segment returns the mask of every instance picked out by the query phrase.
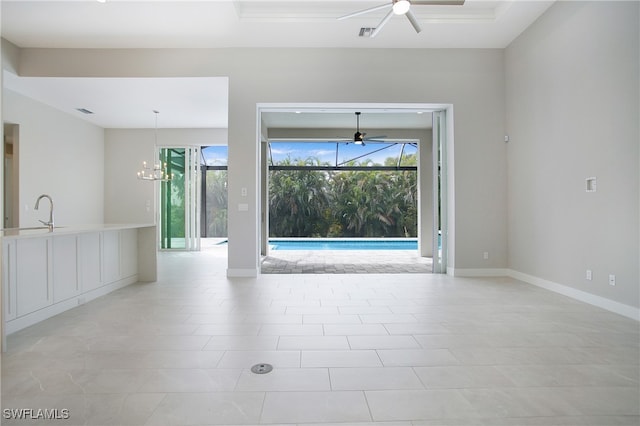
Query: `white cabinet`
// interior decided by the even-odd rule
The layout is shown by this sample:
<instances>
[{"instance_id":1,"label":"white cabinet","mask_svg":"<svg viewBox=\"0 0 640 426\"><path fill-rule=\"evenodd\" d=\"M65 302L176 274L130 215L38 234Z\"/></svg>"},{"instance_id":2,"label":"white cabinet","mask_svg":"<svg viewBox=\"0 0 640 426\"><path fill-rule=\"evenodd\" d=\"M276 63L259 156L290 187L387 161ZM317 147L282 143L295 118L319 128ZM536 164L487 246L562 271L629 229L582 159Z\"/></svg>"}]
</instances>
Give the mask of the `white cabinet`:
<instances>
[{"instance_id":1,"label":"white cabinet","mask_svg":"<svg viewBox=\"0 0 640 426\"><path fill-rule=\"evenodd\" d=\"M53 302L55 303L72 298L80 293L80 289L78 275L78 261L77 238L74 234L69 236L57 236L53 238Z\"/></svg>"},{"instance_id":2,"label":"white cabinet","mask_svg":"<svg viewBox=\"0 0 640 426\"><path fill-rule=\"evenodd\" d=\"M138 230L134 229L125 229L120 231L120 274L121 278L124 278L132 276L138 273Z\"/></svg>"},{"instance_id":3,"label":"white cabinet","mask_svg":"<svg viewBox=\"0 0 640 426\"><path fill-rule=\"evenodd\" d=\"M12 333L76 306L142 279L146 281L155 281L157 274L155 235L155 226L130 227L118 228L110 225L103 228L77 231L65 230L37 234L32 230L12 235L5 232L2 240L2 310L5 333Z\"/></svg>"},{"instance_id":4,"label":"white cabinet","mask_svg":"<svg viewBox=\"0 0 640 426\"><path fill-rule=\"evenodd\" d=\"M36 311L52 304L53 300L52 295L52 238L30 238L16 241L16 310L17 316L24 315Z\"/></svg>"},{"instance_id":5,"label":"white cabinet","mask_svg":"<svg viewBox=\"0 0 640 426\"><path fill-rule=\"evenodd\" d=\"M97 232L93 232L78 235L80 266L80 285L82 292L90 291L99 288L102 284L102 244L101 233Z\"/></svg>"},{"instance_id":6,"label":"white cabinet","mask_svg":"<svg viewBox=\"0 0 640 426\"><path fill-rule=\"evenodd\" d=\"M103 234L103 275L105 284L117 281L120 277L120 231L105 231Z\"/></svg>"},{"instance_id":7,"label":"white cabinet","mask_svg":"<svg viewBox=\"0 0 640 426\"><path fill-rule=\"evenodd\" d=\"M16 251L16 243L14 239L9 241L3 240L3 257L2 274L3 288L2 286L3 296L2 300L3 304L3 310L5 322L16 318Z\"/></svg>"}]
</instances>

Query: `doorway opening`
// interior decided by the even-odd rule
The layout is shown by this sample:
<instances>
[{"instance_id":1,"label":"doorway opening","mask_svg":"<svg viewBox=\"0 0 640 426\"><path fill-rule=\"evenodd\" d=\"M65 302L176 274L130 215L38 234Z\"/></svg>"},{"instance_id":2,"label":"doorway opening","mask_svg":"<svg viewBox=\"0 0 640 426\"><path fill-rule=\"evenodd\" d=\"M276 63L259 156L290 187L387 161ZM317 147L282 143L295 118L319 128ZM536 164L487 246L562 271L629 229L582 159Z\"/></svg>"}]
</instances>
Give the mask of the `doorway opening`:
<instances>
[{"instance_id":1,"label":"doorway opening","mask_svg":"<svg viewBox=\"0 0 640 426\"><path fill-rule=\"evenodd\" d=\"M261 142L261 196L260 251L263 261L263 273L272 253L270 239L271 221L269 203L272 199L269 189L271 148L274 141L283 141L300 140L329 142L326 135L331 132L335 135L343 134L347 126L335 126L336 117L341 114L353 117L354 111L360 111L375 117L387 127L376 127L375 132L393 133L392 137L382 136L383 140L377 142L390 142L392 138L401 139L397 134L420 133L419 137L411 137L416 140L417 198L417 230L416 234L418 249L409 253L420 259L429 259L429 272L446 273L446 259L443 255L447 250L447 219L446 152L442 145L447 143L447 136L449 129L446 119L448 110L452 110L451 105L415 104L401 104L381 105L377 104L353 105L336 104L324 105L258 105L258 113ZM278 128L281 123L292 123L292 117L305 115L309 114L313 122L312 126L302 121L307 126ZM409 117L427 113L430 125L418 129L407 126ZM389 118L382 114L390 116L398 123L395 127L384 120ZM371 257L370 253L358 257ZM383 263L384 259L379 259L376 263ZM402 272L391 268L390 272ZM314 273L321 272L310 267ZM408 262L417 265L417 260ZM332 272L330 267L323 272ZM339 165L337 159L334 168ZM313 256L317 256L319 252L314 252ZM356 135L361 132L358 127Z\"/></svg>"},{"instance_id":2,"label":"doorway opening","mask_svg":"<svg viewBox=\"0 0 640 426\"><path fill-rule=\"evenodd\" d=\"M4 158L3 171L3 210L4 214L3 223L3 228L6 229L19 227L19 212L20 208L19 197L19 162L18 158L19 154L19 124L4 123L3 132L4 141L3 154Z\"/></svg>"}]
</instances>

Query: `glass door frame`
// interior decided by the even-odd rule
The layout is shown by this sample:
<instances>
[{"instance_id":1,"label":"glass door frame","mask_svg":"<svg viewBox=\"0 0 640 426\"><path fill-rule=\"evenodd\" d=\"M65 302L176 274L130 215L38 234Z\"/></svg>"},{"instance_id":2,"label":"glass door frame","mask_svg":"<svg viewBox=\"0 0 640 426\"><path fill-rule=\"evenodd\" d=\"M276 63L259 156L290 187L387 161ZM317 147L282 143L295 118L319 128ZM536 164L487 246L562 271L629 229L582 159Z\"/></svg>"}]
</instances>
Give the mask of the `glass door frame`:
<instances>
[{"instance_id":1,"label":"glass door frame","mask_svg":"<svg viewBox=\"0 0 640 426\"><path fill-rule=\"evenodd\" d=\"M200 237L201 182L200 167L200 148L196 146L188 146L168 145L157 147L157 155L162 164L166 164L167 172L170 176L174 173L171 158L166 156L173 150L184 150L184 186L183 190L184 196L184 236L185 242L184 247L176 248L172 247L170 236L166 234L168 225L167 210L166 188L173 184L172 180L160 182L158 213L158 246L160 250L174 250L199 251L201 246Z\"/></svg>"},{"instance_id":2,"label":"glass door frame","mask_svg":"<svg viewBox=\"0 0 640 426\"><path fill-rule=\"evenodd\" d=\"M437 273L446 274L448 261L447 257L448 249L448 218L447 207L448 193L447 189L448 185L447 156L447 118L445 110L433 111L433 124L432 128L433 136L433 226L434 233L433 238L433 246L432 250L433 256L432 272Z\"/></svg>"}]
</instances>

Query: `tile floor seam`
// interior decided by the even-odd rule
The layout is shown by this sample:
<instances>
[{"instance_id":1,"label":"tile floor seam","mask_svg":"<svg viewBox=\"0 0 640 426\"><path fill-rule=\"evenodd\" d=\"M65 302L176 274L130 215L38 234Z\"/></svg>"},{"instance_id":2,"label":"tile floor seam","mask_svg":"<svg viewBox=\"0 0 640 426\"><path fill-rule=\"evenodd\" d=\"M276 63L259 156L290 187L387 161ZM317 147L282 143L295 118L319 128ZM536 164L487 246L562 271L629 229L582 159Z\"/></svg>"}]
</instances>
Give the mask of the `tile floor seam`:
<instances>
[{"instance_id":1,"label":"tile floor seam","mask_svg":"<svg viewBox=\"0 0 640 426\"><path fill-rule=\"evenodd\" d=\"M267 396L267 392L265 391L263 394L262 402L259 416L258 417L259 423L263 424L262 423L262 419L263 419L265 405Z\"/></svg>"},{"instance_id":2,"label":"tile floor seam","mask_svg":"<svg viewBox=\"0 0 640 426\"><path fill-rule=\"evenodd\" d=\"M362 392L366 402L369 413L370 419L371 422L375 422L375 418L374 418L370 403L368 398L367 395L366 391L363 390Z\"/></svg>"}]
</instances>

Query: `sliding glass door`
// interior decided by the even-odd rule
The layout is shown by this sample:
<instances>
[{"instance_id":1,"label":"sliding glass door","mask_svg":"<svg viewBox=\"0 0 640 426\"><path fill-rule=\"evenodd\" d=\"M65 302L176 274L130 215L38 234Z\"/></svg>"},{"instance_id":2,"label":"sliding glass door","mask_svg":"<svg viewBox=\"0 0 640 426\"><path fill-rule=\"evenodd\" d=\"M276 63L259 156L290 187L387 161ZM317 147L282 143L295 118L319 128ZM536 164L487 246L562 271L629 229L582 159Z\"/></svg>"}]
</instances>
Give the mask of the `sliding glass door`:
<instances>
[{"instance_id":1,"label":"sliding glass door","mask_svg":"<svg viewBox=\"0 0 640 426\"><path fill-rule=\"evenodd\" d=\"M160 161L166 165L167 172L171 179L161 182L160 191L160 221L160 248L167 250L200 250L200 219L199 215L200 209L200 198L199 147L169 147L159 149Z\"/></svg>"}]
</instances>

